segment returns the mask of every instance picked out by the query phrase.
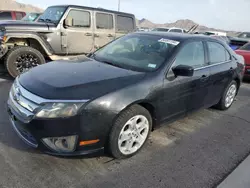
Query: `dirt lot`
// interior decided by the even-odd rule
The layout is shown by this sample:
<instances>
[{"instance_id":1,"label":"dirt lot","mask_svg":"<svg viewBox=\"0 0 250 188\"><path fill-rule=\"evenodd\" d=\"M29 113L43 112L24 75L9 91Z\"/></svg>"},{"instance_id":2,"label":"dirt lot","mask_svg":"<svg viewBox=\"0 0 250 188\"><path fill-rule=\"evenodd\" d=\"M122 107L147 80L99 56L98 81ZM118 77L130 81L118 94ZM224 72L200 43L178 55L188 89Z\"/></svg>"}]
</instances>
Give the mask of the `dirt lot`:
<instances>
[{"instance_id":1,"label":"dirt lot","mask_svg":"<svg viewBox=\"0 0 250 188\"><path fill-rule=\"evenodd\" d=\"M23 187L48 187L52 188L65 187L92 187L90 188L99 187L108 188L112 187L127 188L148 187L152 188L165 187L183 187L198 188L213 187L219 184L250 152L250 83L244 83L237 98L231 109L225 112L219 111L213 109L201 110L187 117L169 125L161 128L152 133L150 140L144 149L134 157L130 159L121 161L115 160L106 156L71 158L60 158L47 155L26 146L17 136L11 128L6 111L6 103L8 95L8 91L12 82L11 80L6 80L7 76L1 76L0 81L0 176L0 187L22 188Z\"/></svg>"}]
</instances>

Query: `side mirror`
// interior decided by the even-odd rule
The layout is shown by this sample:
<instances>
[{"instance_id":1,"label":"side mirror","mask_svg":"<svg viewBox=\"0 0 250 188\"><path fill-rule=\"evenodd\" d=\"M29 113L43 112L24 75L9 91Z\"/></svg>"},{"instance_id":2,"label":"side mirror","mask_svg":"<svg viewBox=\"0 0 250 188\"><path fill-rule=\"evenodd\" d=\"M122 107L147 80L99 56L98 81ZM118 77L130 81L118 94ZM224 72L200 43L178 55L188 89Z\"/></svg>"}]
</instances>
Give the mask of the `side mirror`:
<instances>
[{"instance_id":1,"label":"side mirror","mask_svg":"<svg viewBox=\"0 0 250 188\"><path fill-rule=\"evenodd\" d=\"M177 66L172 69L176 77L179 76L185 76L189 77L193 76L194 71L193 67L185 65L179 65Z\"/></svg>"},{"instance_id":2,"label":"side mirror","mask_svg":"<svg viewBox=\"0 0 250 188\"><path fill-rule=\"evenodd\" d=\"M73 18L66 18L64 21L64 27L72 27L73 25Z\"/></svg>"}]
</instances>

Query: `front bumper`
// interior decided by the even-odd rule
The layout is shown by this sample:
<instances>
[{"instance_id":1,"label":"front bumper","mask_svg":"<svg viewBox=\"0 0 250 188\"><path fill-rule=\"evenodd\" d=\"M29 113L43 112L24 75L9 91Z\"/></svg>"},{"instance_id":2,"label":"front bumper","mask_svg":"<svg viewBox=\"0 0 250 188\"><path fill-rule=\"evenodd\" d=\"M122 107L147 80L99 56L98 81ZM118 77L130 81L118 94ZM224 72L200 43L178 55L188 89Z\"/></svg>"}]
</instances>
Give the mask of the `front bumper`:
<instances>
[{"instance_id":1,"label":"front bumper","mask_svg":"<svg viewBox=\"0 0 250 188\"><path fill-rule=\"evenodd\" d=\"M98 125L99 126L97 121L93 121L94 117L92 116L90 117L83 113L83 114L76 116L67 118L47 119L38 119L34 118L34 114L23 107L15 100L11 93L10 94L7 104L11 125L19 137L27 144L35 148L38 148L42 151L54 155L69 156L90 154L102 151L104 146L105 140L105 135L102 131L98 131ZM75 150L71 152L58 152L48 147L42 140L43 138L54 137L61 137L70 136L75 134L77 137ZM82 141L95 140L97 139L101 140L99 142L94 144L81 146L78 144ZM89 127L93 122L95 124L91 127L96 127L94 128Z\"/></svg>"},{"instance_id":2,"label":"front bumper","mask_svg":"<svg viewBox=\"0 0 250 188\"><path fill-rule=\"evenodd\" d=\"M25 143L34 148L38 148L40 150L44 152L52 155L65 156L69 156L86 155L96 153L103 152L103 147L102 143L97 143L92 145L84 146L80 146L79 144L81 140L96 139L95 132L90 134L80 128L81 126L80 122L79 122L77 117L64 119L50 120L33 120L28 123L24 123L18 119L14 114L16 113L13 108L10 106L8 101L8 110L11 124L13 128L17 134ZM56 137L69 136L71 135L77 135L78 137L76 144L76 149L72 152L58 152L53 150L46 146L42 140L42 138L51 137Z\"/></svg>"}]
</instances>

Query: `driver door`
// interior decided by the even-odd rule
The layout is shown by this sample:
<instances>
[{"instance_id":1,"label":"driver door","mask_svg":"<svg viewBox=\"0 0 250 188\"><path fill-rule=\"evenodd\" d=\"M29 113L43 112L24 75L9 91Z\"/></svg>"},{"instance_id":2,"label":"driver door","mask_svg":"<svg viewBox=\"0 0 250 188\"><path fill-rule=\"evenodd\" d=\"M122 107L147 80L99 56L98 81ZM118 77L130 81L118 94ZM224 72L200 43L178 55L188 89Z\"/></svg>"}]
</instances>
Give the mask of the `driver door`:
<instances>
[{"instance_id":1,"label":"driver door","mask_svg":"<svg viewBox=\"0 0 250 188\"><path fill-rule=\"evenodd\" d=\"M163 90L163 99L160 104L161 108L161 116L163 121L168 121L177 117L184 115L189 111L201 108L204 104L204 102L208 92L208 88L209 68L202 68L207 65L205 55L205 50L203 42L199 41L194 41L188 43L184 45L176 56L175 60L168 72L164 81ZM194 72L193 77L175 76L171 69L179 65L186 65L194 67Z\"/></svg>"},{"instance_id":2,"label":"driver door","mask_svg":"<svg viewBox=\"0 0 250 188\"><path fill-rule=\"evenodd\" d=\"M91 10L79 9L70 9L66 17L66 20L72 20L72 24L71 26L67 26L63 25L61 30L62 50L67 54L78 54L89 53L93 50L94 44L94 39L93 26L92 17L93 13Z\"/></svg>"}]
</instances>

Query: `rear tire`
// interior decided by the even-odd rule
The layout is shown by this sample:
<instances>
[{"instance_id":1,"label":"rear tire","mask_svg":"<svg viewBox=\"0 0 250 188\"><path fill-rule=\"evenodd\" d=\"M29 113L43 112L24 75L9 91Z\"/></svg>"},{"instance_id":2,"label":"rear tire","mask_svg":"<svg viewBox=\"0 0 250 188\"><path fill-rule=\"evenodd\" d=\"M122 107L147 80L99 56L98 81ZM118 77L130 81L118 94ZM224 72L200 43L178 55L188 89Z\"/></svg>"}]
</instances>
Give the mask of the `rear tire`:
<instances>
[{"instance_id":1,"label":"rear tire","mask_svg":"<svg viewBox=\"0 0 250 188\"><path fill-rule=\"evenodd\" d=\"M234 100L237 93L237 83L234 79L228 86L225 90L221 99L217 105L215 107L221 110L226 110L230 108L233 103Z\"/></svg>"},{"instance_id":2,"label":"rear tire","mask_svg":"<svg viewBox=\"0 0 250 188\"><path fill-rule=\"evenodd\" d=\"M137 153L143 147L149 136L152 129L152 119L150 113L144 108L138 105L133 105L121 113L116 120L113 125L111 132L109 136L109 150L112 156L117 159L122 159L131 157Z\"/></svg>"},{"instance_id":3,"label":"rear tire","mask_svg":"<svg viewBox=\"0 0 250 188\"><path fill-rule=\"evenodd\" d=\"M37 50L31 47L23 46L18 46L16 47L15 47L8 52L5 59L5 66L9 74L14 78L18 76L19 74L23 73L36 66L39 65L46 63L44 56Z\"/></svg>"}]
</instances>

